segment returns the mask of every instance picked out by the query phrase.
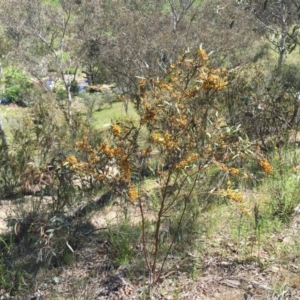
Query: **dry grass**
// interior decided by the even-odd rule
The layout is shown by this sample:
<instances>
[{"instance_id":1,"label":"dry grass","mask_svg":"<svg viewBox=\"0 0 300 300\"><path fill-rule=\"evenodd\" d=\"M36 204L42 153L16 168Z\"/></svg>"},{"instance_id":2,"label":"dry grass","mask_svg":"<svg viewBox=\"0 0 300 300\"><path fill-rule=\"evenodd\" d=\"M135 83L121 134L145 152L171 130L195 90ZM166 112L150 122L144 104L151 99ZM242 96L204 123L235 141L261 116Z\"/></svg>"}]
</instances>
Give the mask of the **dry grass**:
<instances>
[{"instance_id":1,"label":"dry grass","mask_svg":"<svg viewBox=\"0 0 300 300\"><path fill-rule=\"evenodd\" d=\"M241 299L247 295L254 297L248 299L266 299L270 300L281 295L287 299L298 299L300 283L298 269L300 246L298 235L300 223L300 215L295 216L291 224L284 227L278 232L269 232L259 237L253 228L253 215L249 217L242 216L238 206L232 203L220 203L200 215L199 224L205 227L202 235L197 237L199 240L198 245L189 251L174 256L168 270L164 273L160 282L152 291L152 299ZM150 299L147 295L147 274L140 259L141 255L139 248L130 265L123 265L119 267L111 260L110 249L105 247L105 241L100 237L99 232L95 231L86 237L85 241L76 251L76 259L74 263L59 270L42 270L39 274L37 282L40 290L44 294L43 299ZM124 223L124 215L118 199L111 201L118 205L108 206L92 215L90 221L97 228ZM260 188L257 192L245 190L245 205L253 206L256 201L261 205L269 201L269 195ZM139 221L138 208L131 207L129 219L136 225ZM3 212L10 206L10 211L15 211L16 203L2 201ZM146 186L149 191L156 186L148 182ZM23 203L23 209L28 209L28 203ZM58 282L54 283L53 278L58 278ZM5 222L3 214L1 222Z\"/></svg>"}]
</instances>

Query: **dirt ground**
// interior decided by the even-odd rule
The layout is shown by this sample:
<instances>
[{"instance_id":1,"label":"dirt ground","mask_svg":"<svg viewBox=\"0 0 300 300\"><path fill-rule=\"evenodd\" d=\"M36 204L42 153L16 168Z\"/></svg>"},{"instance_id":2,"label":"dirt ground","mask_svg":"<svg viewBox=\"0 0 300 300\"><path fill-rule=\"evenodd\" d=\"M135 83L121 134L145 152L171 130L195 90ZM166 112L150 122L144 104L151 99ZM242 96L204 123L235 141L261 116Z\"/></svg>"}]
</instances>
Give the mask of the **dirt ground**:
<instances>
[{"instance_id":1,"label":"dirt ground","mask_svg":"<svg viewBox=\"0 0 300 300\"><path fill-rule=\"evenodd\" d=\"M162 279L156 286L152 288L151 295L147 297L147 278L142 276L135 276L135 272L129 264L117 268L110 259L106 248L96 235L91 234L87 242L76 251L77 260L74 264L64 267L59 274L52 271L46 274L36 290L22 298L27 300L32 299L63 299L68 300L74 299L78 300L82 299L169 299L208 300L212 299L227 300L281 299L300 300L300 258L288 251L288 259L283 263L270 256L266 250L253 254L252 259L239 261L239 250L229 246L223 235L216 233L216 238L223 249L216 247L213 241L206 241L201 257L189 252L174 258L175 268L168 270L163 274ZM298 213L290 225L280 235L287 248L295 243L299 237L300 223L300 217ZM105 226L117 218L117 211L111 207L99 213L95 214L91 220L92 224L97 228ZM0 204L0 233L8 232L5 219L15 211L18 205L9 200L2 200ZM194 271L190 272L185 271L183 261L191 266ZM3 294L1 299L22 299L20 298L6 298Z\"/></svg>"}]
</instances>

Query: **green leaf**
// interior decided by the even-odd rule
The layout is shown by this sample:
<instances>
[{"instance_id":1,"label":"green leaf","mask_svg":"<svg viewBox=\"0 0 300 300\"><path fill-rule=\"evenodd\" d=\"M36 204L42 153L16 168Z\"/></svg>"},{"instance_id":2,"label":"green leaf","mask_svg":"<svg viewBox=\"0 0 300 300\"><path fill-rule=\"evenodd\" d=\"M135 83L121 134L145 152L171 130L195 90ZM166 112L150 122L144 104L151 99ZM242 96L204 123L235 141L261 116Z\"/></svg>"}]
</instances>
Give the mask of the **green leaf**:
<instances>
[{"instance_id":1,"label":"green leaf","mask_svg":"<svg viewBox=\"0 0 300 300\"><path fill-rule=\"evenodd\" d=\"M73 254L74 252L74 251L68 242L67 240L66 243L66 244L71 251Z\"/></svg>"}]
</instances>

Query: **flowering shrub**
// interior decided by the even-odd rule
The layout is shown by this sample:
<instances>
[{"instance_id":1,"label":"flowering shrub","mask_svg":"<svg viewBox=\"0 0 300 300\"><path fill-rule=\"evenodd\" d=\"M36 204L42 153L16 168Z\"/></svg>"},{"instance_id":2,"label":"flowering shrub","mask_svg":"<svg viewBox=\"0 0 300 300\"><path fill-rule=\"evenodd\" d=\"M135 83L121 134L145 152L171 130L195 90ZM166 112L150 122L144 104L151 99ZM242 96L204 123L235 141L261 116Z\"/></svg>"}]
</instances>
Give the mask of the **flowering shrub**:
<instances>
[{"instance_id":1,"label":"flowering shrub","mask_svg":"<svg viewBox=\"0 0 300 300\"><path fill-rule=\"evenodd\" d=\"M138 95L133 102L139 117L139 121L112 122L110 137L93 148L85 139L74 144L78 154L78 158L72 156L65 159L71 166L73 171L82 174L87 174L93 177L95 181L119 193L127 200L138 205L141 213L143 235L142 239L145 262L149 271L152 283L156 283L160 276L168 255L175 243L175 237L182 223L183 218L187 212L188 203L194 196L194 191L201 189L202 176L217 168L221 174L221 178L210 194L216 194L239 204L243 214L250 215L249 210L242 205L244 196L233 183L237 179L247 180L250 176L243 163L249 159L256 159L260 156L260 163L265 173L272 173L272 167L263 157L257 148L243 134L239 127L235 128L229 126L222 114L222 103L218 99L218 93L227 87L228 81L226 68L209 68L209 58L204 49L198 49L194 56L189 52L184 53L175 64L171 65L164 78L150 78L140 80ZM152 177L159 186L154 210L155 220L155 230L154 234L147 231L145 224L145 207L150 207L149 203L144 203L142 199L148 194L143 191L142 169L151 165ZM159 271L157 267L157 261L161 253L160 238L162 227L170 215L178 216L174 236L170 238L165 257ZM119 170L115 177L108 176L109 170L108 165L112 165ZM129 101L123 96L118 96L122 101Z\"/></svg>"}]
</instances>

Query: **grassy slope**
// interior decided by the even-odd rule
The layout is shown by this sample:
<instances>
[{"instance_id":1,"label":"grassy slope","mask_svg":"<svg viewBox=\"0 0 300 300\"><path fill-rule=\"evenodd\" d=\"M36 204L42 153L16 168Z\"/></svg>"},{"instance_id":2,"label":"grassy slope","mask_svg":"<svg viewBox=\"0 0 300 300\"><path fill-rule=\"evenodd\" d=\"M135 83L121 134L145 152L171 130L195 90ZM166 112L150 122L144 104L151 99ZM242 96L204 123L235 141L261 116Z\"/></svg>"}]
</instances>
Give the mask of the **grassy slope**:
<instances>
[{"instance_id":1,"label":"grassy slope","mask_svg":"<svg viewBox=\"0 0 300 300\"><path fill-rule=\"evenodd\" d=\"M126 117L127 118L131 118L135 119L139 117L138 116L134 109L133 105L129 104L128 114L127 115L124 106L122 102L117 102L112 104L112 107L106 106L100 111L94 111L93 116L93 124L96 129L101 129L111 124L111 121ZM4 128L8 137L11 137L11 133L9 129L11 123L16 122L29 111L27 110L29 109L15 106L4 105L0 105L0 116L2 120Z\"/></svg>"},{"instance_id":2,"label":"grassy slope","mask_svg":"<svg viewBox=\"0 0 300 300\"><path fill-rule=\"evenodd\" d=\"M287 231L291 226L288 224L281 225L270 219L267 213L263 214L264 206L276 196L277 190L274 188L290 189L290 193L286 196L296 197L297 180L288 171L280 177L270 176L264 180L261 184L250 190L242 187L242 184L236 187L244 191L245 199L245 207L249 208L251 215L248 217L241 215L239 207L230 203L228 205L217 203L210 210L203 212L198 224L208 229L204 237L204 245L199 246L199 249L193 249L193 255L197 256L206 255L212 259L215 257L220 257L225 261L245 261L250 259L263 264L265 268L275 264L280 265L283 269L294 259L300 254L300 244L296 237ZM127 116L122 102L113 103L111 108L108 107L93 113L95 127L99 129L110 125L112 120L116 120L123 117L136 118L138 117L131 104L129 108L129 113ZM0 111L5 128L9 124L8 120L20 118L24 113L24 108L12 108L8 106L0 106ZM293 278L291 279L279 279L276 283L280 288L284 286L291 286ZM299 59L299 52L297 50L289 56L287 63L297 63ZM259 207L261 214L260 218L261 222L257 229L255 222L257 222L254 212L255 204ZM284 164L295 158L295 153L286 154ZM277 58L275 54L270 57L275 62ZM148 190L152 188L152 183L146 186ZM170 294L172 300L177 296ZM229 299L238 299L233 296ZM274 158L274 165L276 162L276 158ZM296 191L291 191L292 187ZM223 299L221 297L213 299ZM299 157L296 161L300 162Z\"/></svg>"},{"instance_id":3,"label":"grassy slope","mask_svg":"<svg viewBox=\"0 0 300 300\"><path fill-rule=\"evenodd\" d=\"M128 118L134 118L134 119L138 117L134 109L133 105L129 105L128 113L127 115L124 106L122 102L115 102L117 103L113 103L111 108L109 107L103 109L99 111L95 111L93 114L93 119L94 119L93 123L95 127L95 128L100 129L104 127L108 126L111 124L112 120L117 120L121 118L127 117Z\"/></svg>"},{"instance_id":4,"label":"grassy slope","mask_svg":"<svg viewBox=\"0 0 300 300\"><path fill-rule=\"evenodd\" d=\"M8 142L12 137L12 133L10 129L12 127L9 125L17 122L22 118L20 117L24 116L28 111L28 109L15 106L4 105L0 105L0 115L3 125L5 132L8 138Z\"/></svg>"}]
</instances>

